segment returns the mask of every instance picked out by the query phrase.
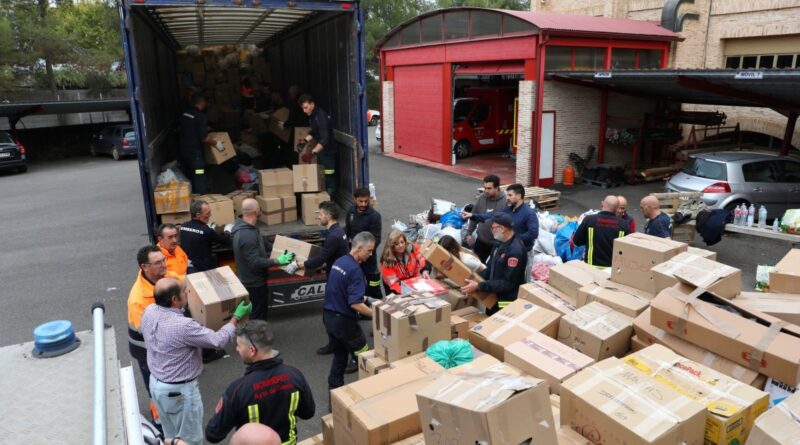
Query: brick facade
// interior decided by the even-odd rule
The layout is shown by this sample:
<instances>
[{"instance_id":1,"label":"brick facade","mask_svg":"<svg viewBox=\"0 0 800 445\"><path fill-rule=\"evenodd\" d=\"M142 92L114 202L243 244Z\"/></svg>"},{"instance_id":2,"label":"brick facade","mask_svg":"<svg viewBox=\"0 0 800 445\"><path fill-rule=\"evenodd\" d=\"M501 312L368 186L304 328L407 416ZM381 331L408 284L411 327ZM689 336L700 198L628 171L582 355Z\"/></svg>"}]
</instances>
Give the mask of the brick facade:
<instances>
[{"instance_id":1,"label":"brick facade","mask_svg":"<svg viewBox=\"0 0 800 445\"><path fill-rule=\"evenodd\" d=\"M383 152L386 153L394 153L395 149L394 114L394 85L393 81L382 81L382 114L381 119Z\"/></svg>"},{"instance_id":2,"label":"brick facade","mask_svg":"<svg viewBox=\"0 0 800 445\"><path fill-rule=\"evenodd\" d=\"M532 118L536 100L536 82L532 81L519 81L518 100L517 146L516 167L516 181L524 185L532 184L533 179L533 174L531 167L533 123Z\"/></svg>"}]
</instances>

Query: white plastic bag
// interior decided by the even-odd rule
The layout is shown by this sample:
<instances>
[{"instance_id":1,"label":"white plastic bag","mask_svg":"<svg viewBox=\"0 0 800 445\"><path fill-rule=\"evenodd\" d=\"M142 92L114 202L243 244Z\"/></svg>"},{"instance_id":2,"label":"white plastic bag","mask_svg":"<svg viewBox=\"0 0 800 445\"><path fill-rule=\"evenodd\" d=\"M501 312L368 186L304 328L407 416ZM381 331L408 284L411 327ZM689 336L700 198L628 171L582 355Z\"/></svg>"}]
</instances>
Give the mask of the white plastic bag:
<instances>
[{"instance_id":1,"label":"white plastic bag","mask_svg":"<svg viewBox=\"0 0 800 445\"><path fill-rule=\"evenodd\" d=\"M442 231L441 224L428 224L424 226L423 239L426 240L430 239L432 240Z\"/></svg>"},{"instance_id":2,"label":"white plastic bag","mask_svg":"<svg viewBox=\"0 0 800 445\"><path fill-rule=\"evenodd\" d=\"M391 227L392 230L397 230L401 232L407 231L408 227L409 226L397 220L395 220Z\"/></svg>"},{"instance_id":3,"label":"white plastic bag","mask_svg":"<svg viewBox=\"0 0 800 445\"><path fill-rule=\"evenodd\" d=\"M556 254L554 243L555 241L555 235L547 231L540 230L536 241L534 247L534 253L543 253L555 256Z\"/></svg>"},{"instance_id":4,"label":"white plastic bag","mask_svg":"<svg viewBox=\"0 0 800 445\"><path fill-rule=\"evenodd\" d=\"M451 226L448 226L441 229L436 237L436 241L437 240L446 235L453 237L460 245L462 240L461 235L461 230L455 228Z\"/></svg>"}]
</instances>

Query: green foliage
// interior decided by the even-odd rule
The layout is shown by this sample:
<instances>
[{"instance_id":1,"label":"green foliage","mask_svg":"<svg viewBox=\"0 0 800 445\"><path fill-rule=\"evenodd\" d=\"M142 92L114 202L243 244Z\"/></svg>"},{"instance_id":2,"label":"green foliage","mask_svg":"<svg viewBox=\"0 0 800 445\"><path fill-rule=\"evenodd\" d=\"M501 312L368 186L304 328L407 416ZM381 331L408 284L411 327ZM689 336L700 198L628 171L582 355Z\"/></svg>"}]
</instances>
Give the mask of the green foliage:
<instances>
[{"instance_id":1,"label":"green foliage","mask_svg":"<svg viewBox=\"0 0 800 445\"><path fill-rule=\"evenodd\" d=\"M86 74L78 69L71 68L54 70L53 74L54 74L56 86L59 89L82 89L86 87ZM49 89L49 79L46 72L43 70L37 70L34 74L34 85L38 88L45 89Z\"/></svg>"}]
</instances>

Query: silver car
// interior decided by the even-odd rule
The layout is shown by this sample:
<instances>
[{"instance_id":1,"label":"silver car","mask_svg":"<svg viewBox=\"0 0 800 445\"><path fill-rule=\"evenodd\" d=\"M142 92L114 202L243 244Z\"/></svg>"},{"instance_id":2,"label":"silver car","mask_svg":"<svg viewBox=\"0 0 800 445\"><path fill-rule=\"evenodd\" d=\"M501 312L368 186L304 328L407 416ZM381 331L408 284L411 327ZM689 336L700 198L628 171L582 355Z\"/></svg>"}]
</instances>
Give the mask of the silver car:
<instances>
[{"instance_id":1,"label":"silver car","mask_svg":"<svg viewBox=\"0 0 800 445\"><path fill-rule=\"evenodd\" d=\"M681 172L672 177L667 183L666 188L667 192L703 192L702 200L711 208L732 210L736 206L743 203L747 205L755 204L757 210L760 205L765 205L770 217L782 215L785 210L791 208L800 208L800 161L784 156L774 154L740 151L721 152L697 154L690 157Z\"/></svg>"}]
</instances>

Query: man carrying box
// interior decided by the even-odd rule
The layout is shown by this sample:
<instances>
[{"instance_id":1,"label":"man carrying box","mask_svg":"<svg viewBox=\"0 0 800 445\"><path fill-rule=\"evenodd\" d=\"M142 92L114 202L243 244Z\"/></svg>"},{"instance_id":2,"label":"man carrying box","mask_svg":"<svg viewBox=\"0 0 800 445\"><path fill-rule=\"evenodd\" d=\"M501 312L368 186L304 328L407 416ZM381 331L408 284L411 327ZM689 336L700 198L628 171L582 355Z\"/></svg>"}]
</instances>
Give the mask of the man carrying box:
<instances>
[{"instance_id":1,"label":"man carrying box","mask_svg":"<svg viewBox=\"0 0 800 445\"><path fill-rule=\"evenodd\" d=\"M601 212L585 217L574 234L571 243L577 246L587 246L584 261L591 266L599 268L611 267L612 259L614 239L624 237L630 233L630 228L627 223L618 217L616 212L620 202L616 196L608 195L601 203Z\"/></svg>"},{"instance_id":2,"label":"man carrying box","mask_svg":"<svg viewBox=\"0 0 800 445\"><path fill-rule=\"evenodd\" d=\"M192 185L192 192L196 194L206 194L205 160L204 149L206 145L212 146L217 144L216 140L208 137L208 130L204 111L207 106L206 98L200 94L195 94L192 98L192 105L185 110L180 117L179 158L183 171L190 180Z\"/></svg>"},{"instance_id":3,"label":"man carrying box","mask_svg":"<svg viewBox=\"0 0 800 445\"><path fill-rule=\"evenodd\" d=\"M319 254L305 261L297 261L298 268L304 268L315 269L320 267L324 264L326 267L326 273L328 276L335 261L349 252L349 244L345 233L338 223L339 211L335 203L331 201L324 201L319 204L318 218L321 225L327 229L328 233L324 241L322 248Z\"/></svg>"},{"instance_id":4,"label":"man carrying box","mask_svg":"<svg viewBox=\"0 0 800 445\"><path fill-rule=\"evenodd\" d=\"M322 109L316 106L314 99L311 95L305 94L297 100L304 112L309 118L309 122L311 129L310 134L306 136L305 140L309 143L312 139L317 141L317 145L311 149L312 153L318 156L320 162L324 167L326 192L333 198L337 184L336 168L338 153L334 137L333 128L330 116Z\"/></svg>"}]
</instances>

